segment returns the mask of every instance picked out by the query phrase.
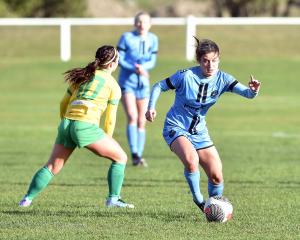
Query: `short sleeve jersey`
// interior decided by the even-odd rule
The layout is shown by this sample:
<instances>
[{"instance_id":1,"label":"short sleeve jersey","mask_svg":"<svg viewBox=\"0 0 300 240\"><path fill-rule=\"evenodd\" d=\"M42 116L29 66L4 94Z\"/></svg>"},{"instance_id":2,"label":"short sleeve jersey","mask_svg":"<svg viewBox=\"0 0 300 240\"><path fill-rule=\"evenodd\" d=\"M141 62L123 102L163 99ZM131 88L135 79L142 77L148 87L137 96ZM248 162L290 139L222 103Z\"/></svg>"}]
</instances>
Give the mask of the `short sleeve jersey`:
<instances>
[{"instance_id":1,"label":"short sleeve jersey","mask_svg":"<svg viewBox=\"0 0 300 240\"><path fill-rule=\"evenodd\" d=\"M179 71L162 82L165 84L165 88L175 89L176 94L174 103L167 114L166 123L177 126L193 134L197 134L206 128L206 124L205 117L208 110L218 99L224 92L231 91L236 82L234 77L224 72L219 71L213 76L208 78L204 76L200 67L196 66L191 68Z\"/></svg>"},{"instance_id":2,"label":"short sleeve jersey","mask_svg":"<svg viewBox=\"0 0 300 240\"><path fill-rule=\"evenodd\" d=\"M71 95L70 101L67 108L66 113L64 117L69 119L76 120L93 123L99 125L100 119L107 107L107 104L117 105L121 97L121 91L119 86L116 80L108 73L104 70L97 70L92 80L86 83L82 84L77 88L71 86L68 90Z\"/></svg>"},{"instance_id":3,"label":"short sleeve jersey","mask_svg":"<svg viewBox=\"0 0 300 240\"><path fill-rule=\"evenodd\" d=\"M151 65L150 69L154 66L155 62L151 63L151 61L156 61L152 57L152 55L157 53L158 49L158 39L156 35L150 32L149 32L145 38L141 37L135 30L131 32L127 32L122 35L118 43L118 49L121 55L120 58L120 64L121 68L126 68L124 69L135 71L135 64L143 64L141 65L147 64L146 67L148 70L147 65ZM124 53L124 58L123 56Z\"/></svg>"}]
</instances>

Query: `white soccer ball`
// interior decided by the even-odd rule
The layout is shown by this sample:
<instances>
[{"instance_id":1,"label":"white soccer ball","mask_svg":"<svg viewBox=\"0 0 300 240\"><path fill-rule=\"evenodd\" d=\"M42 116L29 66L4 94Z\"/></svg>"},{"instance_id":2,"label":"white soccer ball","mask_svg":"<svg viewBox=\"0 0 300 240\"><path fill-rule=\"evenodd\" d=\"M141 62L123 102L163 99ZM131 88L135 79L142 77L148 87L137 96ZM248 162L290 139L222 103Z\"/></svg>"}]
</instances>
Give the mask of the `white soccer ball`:
<instances>
[{"instance_id":1,"label":"white soccer ball","mask_svg":"<svg viewBox=\"0 0 300 240\"><path fill-rule=\"evenodd\" d=\"M206 218L209 222L223 222L223 223L231 219L232 217L233 211L233 207L229 200L225 197L223 196L212 196L214 197L209 197L206 202L204 207L204 211Z\"/></svg>"}]
</instances>

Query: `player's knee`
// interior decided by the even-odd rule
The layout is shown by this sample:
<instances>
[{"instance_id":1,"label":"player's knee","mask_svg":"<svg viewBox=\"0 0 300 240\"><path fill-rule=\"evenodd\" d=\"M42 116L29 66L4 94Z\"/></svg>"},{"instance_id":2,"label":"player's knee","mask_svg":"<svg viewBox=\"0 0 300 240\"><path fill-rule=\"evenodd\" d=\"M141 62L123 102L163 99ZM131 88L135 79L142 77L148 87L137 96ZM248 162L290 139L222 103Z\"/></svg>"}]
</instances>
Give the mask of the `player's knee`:
<instances>
[{"instance_id":1,"label":"player's knee","mask_svg":"<svg viewBox=\"0 0 300 240\"><path fill-rule=\"evenodd\" d=\"M127 155L124 151L120 151L117 161L117 162L121 163L126 164L128 159Z\"/></svg>"},{"instance_id":2,"label":"player's knee","mask_svg":"<svg viewBox=\"0 0 300 240\"><path fill-rule=\"evenodd\" d=\"M61 170L62 169L64 164L63 161L59 161L58 158L56 161L49 163L46 165L49 170L53 175L57 175Z\"/></svg>"},{"instance_id":3,"label":"player's knee","mask_svg":"<svg viewBox=\"0 0 300 240\"><path fill-rule=\"evenodd\" d=\"M215 173L210 176L210 181L215 185L221 184L223 182L223 178L222 173Z\"/></svg>"},{"instance_id":4,"label":"player's knee","mask_svg":"<svg viewBox=\"0 0 300 240\"><path fill-rule=\"evenodd\" d=\"M136 114L128 114L128 122L129 124L133 124L137 125L138 121L138 118Z\"/></svg>"},{"instance_id":5,"label":"player's knee","mask_svg":"<svg viewBox=\"0 0 300 240\"><path fill-rule=\"evenodd\" d=\"M186 164L186 166L185 166L188 171L190 172L194 172L198 170L198 164L199 166L198 161L198 160L191 157L192 158L187 159Z\"/></svg>"},{"instance_id":6,"label":"player's knee","mask_svg":"<svg viewBox=\"0 0 300 240\"><path fill-rule=\"evenodd\" d=\"M146 120L145 116L143 116L144 118L143 119L139 119L137 125L139 129L145 129Z\"/></svg>"}]
</instances>

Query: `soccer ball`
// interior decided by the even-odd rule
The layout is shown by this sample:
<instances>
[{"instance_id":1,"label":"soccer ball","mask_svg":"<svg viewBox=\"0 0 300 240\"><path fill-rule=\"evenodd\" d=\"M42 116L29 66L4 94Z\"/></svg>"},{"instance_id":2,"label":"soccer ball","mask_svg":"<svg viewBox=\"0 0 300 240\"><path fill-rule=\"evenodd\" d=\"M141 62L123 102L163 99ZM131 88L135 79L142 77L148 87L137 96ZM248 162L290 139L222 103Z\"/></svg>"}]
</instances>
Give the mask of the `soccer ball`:
<instances>
[{"instance_id":1,"label":"soccer ball","mask_svg":"<svg viewBox=\"0 0 300 240\"><path fill-rule=\"evenodd\" d=\"M223 223L231 219L233 211L233 207L229 200L225 197L221 196L212 196L214 197L209 197L206 202L204 207L204 211L206 218L209 222L223 222Z\"/></svg>"}]
</instances>

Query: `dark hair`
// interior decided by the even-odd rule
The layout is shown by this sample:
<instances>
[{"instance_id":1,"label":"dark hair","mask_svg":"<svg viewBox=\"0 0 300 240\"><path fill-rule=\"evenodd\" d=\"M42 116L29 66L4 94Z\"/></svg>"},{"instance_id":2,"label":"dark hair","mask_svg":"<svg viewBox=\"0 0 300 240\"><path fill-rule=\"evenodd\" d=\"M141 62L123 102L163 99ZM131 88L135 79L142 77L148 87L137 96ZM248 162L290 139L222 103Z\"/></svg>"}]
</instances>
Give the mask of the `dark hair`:
<instances>
[{"instance_id":1,"label":"dark hair","mask_svg":"<svg viewBox=\"0 0 300 240\"><path fill-rule=\"evenodd\" d=\"M196 54L196 59L198 63L200 63L201 57L206 54L212 52L214 52L218 54L219 55L220 53L218 45L213 41L208 39L204 39L200 40L196 37L194 36L195 39L197 43L195 52Z\"/></svg>"},{"instance_id":2,"label":"dark hair","mask_svg":"<svg viewBox=\"0 0 300 240\"><path fill-rule=\"evenodd\" d=\"M104 45L97 49L95 56L95 60L83 68L74 68L69 70L64 73L65 75L65 81L69 83L70 84L79 85L83 83L87 82L91 80L95 73L96 69L102 69L107 68L108 64L116 61L118 57L118 53L116 49L112 46L108 45Z\"/></svg>"}]
</instances>

